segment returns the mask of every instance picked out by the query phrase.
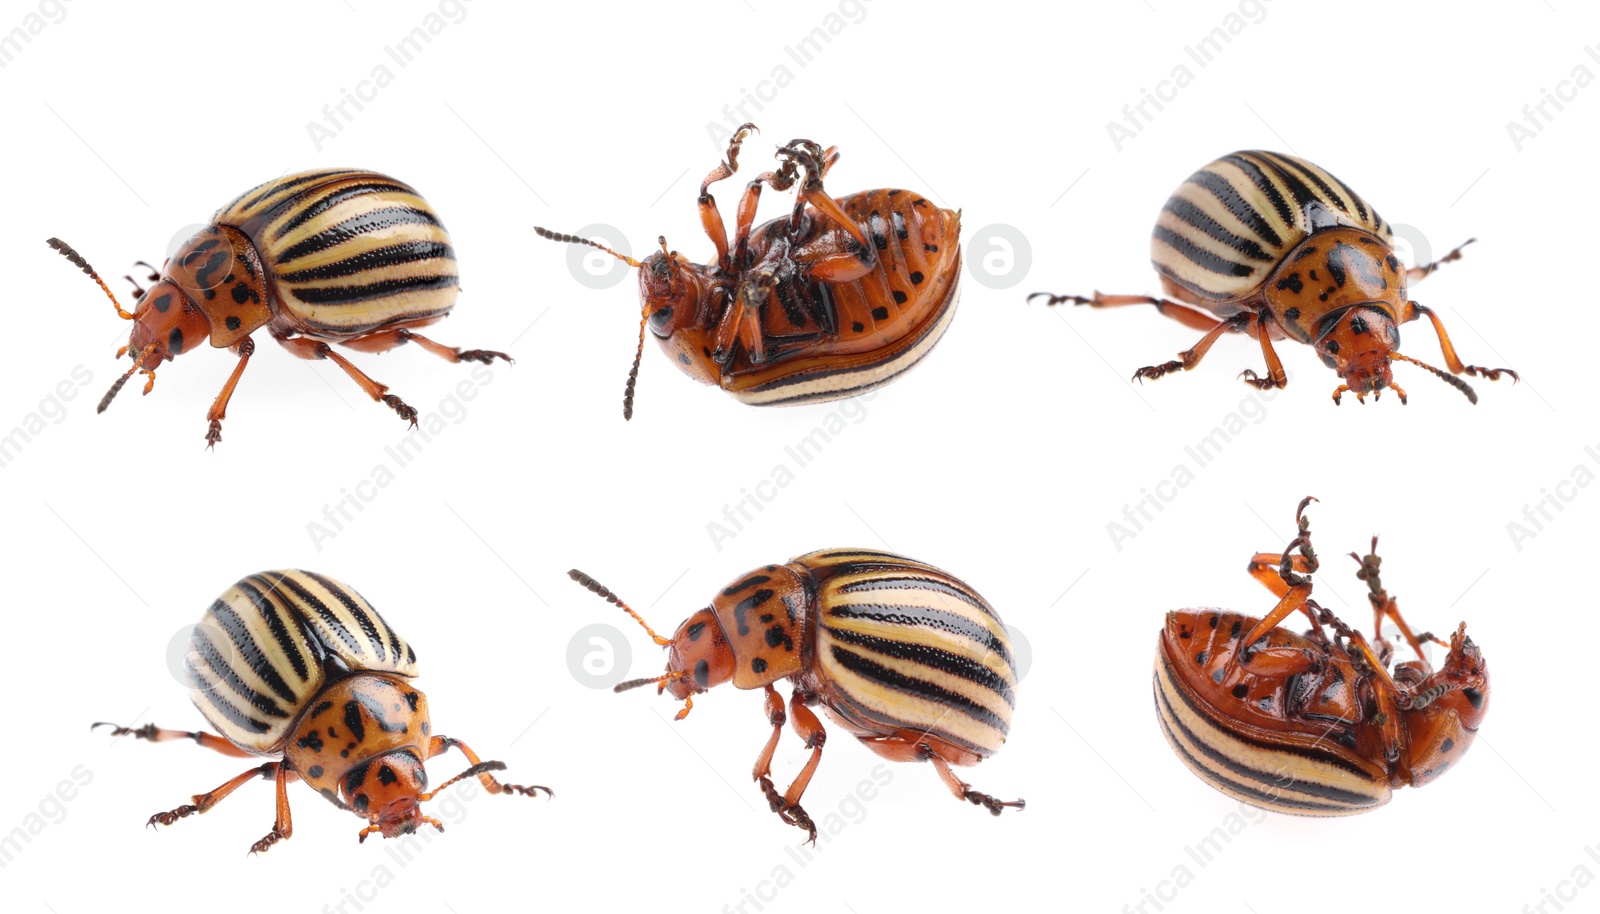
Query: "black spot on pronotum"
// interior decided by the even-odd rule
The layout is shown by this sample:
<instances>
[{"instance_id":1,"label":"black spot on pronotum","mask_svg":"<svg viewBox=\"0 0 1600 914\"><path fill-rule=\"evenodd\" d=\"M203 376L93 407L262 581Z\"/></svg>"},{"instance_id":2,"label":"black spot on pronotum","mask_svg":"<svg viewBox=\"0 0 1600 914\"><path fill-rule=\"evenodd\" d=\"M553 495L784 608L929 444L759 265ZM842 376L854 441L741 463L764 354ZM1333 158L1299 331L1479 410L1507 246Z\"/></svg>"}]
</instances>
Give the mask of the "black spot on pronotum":
<instances>
[{"instance_id":1,"label":"black spot on pronotum","mask_svg":"<svg viewBox=\"0 0 1600 914\"><path fill-rule=\"evenodd\" d=\"M152 300L152 305L158 313L165 313L169 310L172 300L171 294L167 293L159 296Z\"/></svg>"},{"instance_id":2,"label":"black spot on pronotum","mask_svg":"<svg viewBox=\"0 0 1600 914\"><path fill-rule=\"evenodd\" d=\"M419 704L419 694L415 690L405 693L404 697L411 710L416 711Z\"/></svg>"},{"instance_id":3,"label":"black spot on pronotum","mask_svg":"<svg viewBox=\"0 0 1600 914\"><path fill-rule=\"evenodd\" d=\"M236 316L229 315L225 320L225 324L228 330L233 331L237 331L242 324L241 320Z\"/></svg>"},{"instance_id":4,"label":"black spot on pronotum","mask_svg":"<svg viewBox=\"0 0 1600 914\"><path fill-rule=\"evenodd\" d=\"M308 768L307 773L308 776L313 779L321 778L325 772L321 765L313 765Z\"/></svg>"},{"instance_id":5,"label":"black spot on pronotum","mask_svg":"<svg viewBox=\"0 0 1600 914\"><path fill-rule=\"evenodd\" d=\"M767 660L757 657L752 660L751 665L752 671L758 674L764 673L768 667Z\"/></svg>"},{"instance_id":6,"label":"black spot on pronotum","mask_svg":"<svg viewBox=\"0 0 1600 914\"><path fill-rule=\"evenodd\" d=\"M775 648L781 645L785 640L785 633L782 627L777 625L773 625L765 631L765 640L768 646Z\"/></svg>"},{"instance_id":7,"label":"black spot on pronotum","mask_svg":"<svg viewBox=\"0 0 1600 914\"><path fill-rule=\"evenodd\" d=\"M351 732L356 743L364 742L364 724L360 715L360 705L358 701L353 700L346 702L344 709L344 722Z\"/></svg>"},{"instance_id":8,"label":"black spot on pronotum","mask_svg":"<svg viewBox=\"0 0 1600 914\"><path fill-rule=\"evenodd\" d=\"M693 673L693 677L697 687L703 689L708 688L709 678L709 669L708 662L703 659L696 662Z\"/></svg>"},{"instance_id":9,"label":"black spot on pronotum","mask_svg":"<svg viewBox=\"0 0 1600 914\"><path fill-rule=\"evenodd\" d=\"M1284 317L1286 320L1293 321L1298 320L1301 315L1299 308L1290 308L1285 310Z\"/></svg>"},{"instance_id":10,"label":"black spot on pronotum","mask_svg":"<svg viewBox=\"0 0 1600 914\"><path fill-rule=\"evenodd\" d=\"M1276 287L1279 291L1288 290L1295 294L1300 294L1303 290L1304 286L1297 271L1278 281Z\"/></svg>"},{"instance_id":11,"label":"black spot on pronotum","mask_svg":"<svg viewBox=\"0 0 1600 914\"><path fill-rule=\"evenodd\" d=\"M706 626L705 622L696 622L689 626L686 633L690 641L696 641L703 633Z\"/></svg>"},{"instance_id":12,"label":"black spot on pronotum","mask_svg":"<svg viewBox=\"0 0 1600 914\"><path fill-rule=\"evenodd\" d=\"M242 282L235 284L231 291L232 297L235 302L239 304L243 304L247 301L259 301L259 295L245 283Z\"/></svg>"},{"instance_id":13,"label":"black spot on pronotum","mask_svg":"<svg viewBox=\"0 0 1600 914\"><path fill-rule=\"evenodd\" d=\"M1352 332L1359 334L1364 334L1369 332L1369 326L1366 320L1360 314L1352 317L1350 324Z\"/></svg>"},{"instance_id":14,"label":"black spot on pronotum","mask_svg":"<svg viewBox=\"0 0 1600 914\"><path fill-rule=\"evenodd\" d=\"M1463 694L1475 710L1481 710L1484 703L1484 698L1483 694L1480 690L1473 688L1464 688Z\"/></svg>"},{"instance_id":15,"label":"black spot on pronotum","mask_svg":"<svg viewBox=\"0 0 1600 914\"><path fill-rule=\"evenodd\" d=\"M379 767L378 778L381 784L388 785L398 782L398 777L390 766L386 764Z\"/></svg>"},{"instance_id":16,"label":"black spot on pronotum","mask_svg":"<svg viewBox=\"0 0 1600 914\"><path fill-rule=\"evenodd\" d=\"M297 741L297 745L302 748L307 748L314 752L321 752L324 745L320 736L315 730L308 734Z\"/></svg>"},{"instance_id":17,"label":"black spot on pronotum","mask_svg":"<svg viewBox=\"0 0 1600 914\"><path fill-rule=\"evenodd\" d=\"M173 356L183 353L184 341L184 336L180 328L175 328L169 334L168 347Z\"/></svg>"}]
</instances>

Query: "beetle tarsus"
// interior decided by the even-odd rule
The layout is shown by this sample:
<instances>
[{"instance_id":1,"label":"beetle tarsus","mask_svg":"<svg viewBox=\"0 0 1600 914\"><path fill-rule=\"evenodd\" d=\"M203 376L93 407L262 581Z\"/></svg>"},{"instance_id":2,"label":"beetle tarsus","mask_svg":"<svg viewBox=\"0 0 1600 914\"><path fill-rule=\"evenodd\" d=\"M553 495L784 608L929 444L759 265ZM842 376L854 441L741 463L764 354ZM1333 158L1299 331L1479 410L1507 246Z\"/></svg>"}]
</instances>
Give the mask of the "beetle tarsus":
<instances>
[{"instance_id":1,"label":"beetle tarsus","mask_svg":"<svg viewBox=\"0 0 1600 914\"><path fill-rule=\"evenodd\" d=\"M249 853L253 855L265 852L272 846L285 838L279 829L275 827L272 831L251 846Z\"/></svg>"},{"instance_id":2,"label":"beetle tarsus","mask_svg":"<svg viewBox=\"0 0 1600 914\"><path fill-rule=\"evenodd\" d=\"M391 408L404 420L408 421L411 428L415 428L419 425L417 419L418 415L417 410L407 404L397 396L390 394L385 394L381 400Z\"/></svg>"},{"instance_id":3,"label":"beetle tarsus","mask_svg":"<svg viewBox=\"0 0 1600 914\"><path fill-rule=\"evenodd\" d=\"M210 420L208 431L205 437L207 450L213 449L215 445L222 440L220 420Z\"/></svg>"},{"instance_id":4,"label":"beetle tarsus","mask_svg":"<svg viewBox=\"0 0 1600 914\"><path fill-rule=\"evenodd\" d=\"M478 362L484 364L492 364L496 358L502 359L509 364L514 364L514 360L509 355L502 352L486 350L467 350L458 353L457 358L462 361Z\"/></svg>"},{"instance_id":5,"label":"beetle tarsus","mask_svg":"<svg viewBox=\"0 0 1600 914\"><path fill-rule=\"evenodd\" d=\"M1283 387L1287 385L1269 376L1265 378L1260 377L1251 369L1245 369L1239 376L1244 382L1258 389L1265 390Z\"/></svg>"},{"instance_id":6,"label":"beetle tarsus","mask_svg":"<svg viewBox=\"0 0 1600 914\"><path fill-rule=\"evenodd\" d=\"M1045 305L1052 306L1064 303L1070 303L1076 305L1093 305L1096 299L1079 295L1065 294L1059 295L1046 292L1036 292L1028 296L1027 300L1030 304L1035 298L1045 297Z\"/></svg>"},{"instance_id":7,"label":"beetle tarsus","mask_svg":"<svg viewBox=\"0 0 1600 914\"><path fill-rule=\"evenodd\" d=\"M158 824L165 826L169 826L181 819L200 812L200 808L196 805L190 804L185 804L171 811L159 812L151 816L147 822L147 828L153 828Z\"/></svg>"},{"instance_id":8,"label":"beetle tarsus","mask_svg":"<svg viewBox=\"0 0 1600 914\"><path fill-rule=\"evenodd\" d=\"M806 830L809 834L806 842L814 846L817 838L817 827L807 812L800 805L794 804L779 812L780 817L790 824Z\"/></svg>"},{"instance_id":9,"label":"beetle tarsus","mask_svg":"<svg viewBox=\"0 0 1600 914\"><path fill-rule=\"evenodd\" d=\"M1135 372L1131 379L1142 381L1147 379L1152 380L1158 379L1169 373L1177 372L1185 368L1184 362L1180 360L1174 360L1157 366L1146 366Z\"/></svg>"},{"instance_id":10,"label":"beetle tarsus","mask_svg":"<svg viewBox=\"0 0 1600 914\"><path fill-rule=\"evenodd\" d=\"M1520 375L1515 371L1508 368L1499 368L1491 369L1473 365L1464 365L1462 373L1477 377L1481 377L1493 381L1499 380L1502 375L1508 375L1512 378L1514 383L1520 381Z\"/></svg>"},{"instance_id":11,"label":"beetle tarsus","mask_svg":"<svg viewBox=\"0 0 1600 914\"><path fill-rule=\"evenodd\" d=\"M1005 808L1014 808L1020 810L1025 808L1025 800L1020 799L1013 801L1000 801L990 795L969 789L965 793L964 798L974 805L981 805L994 816L999 816Z\"/></svg>"}]
</instances>

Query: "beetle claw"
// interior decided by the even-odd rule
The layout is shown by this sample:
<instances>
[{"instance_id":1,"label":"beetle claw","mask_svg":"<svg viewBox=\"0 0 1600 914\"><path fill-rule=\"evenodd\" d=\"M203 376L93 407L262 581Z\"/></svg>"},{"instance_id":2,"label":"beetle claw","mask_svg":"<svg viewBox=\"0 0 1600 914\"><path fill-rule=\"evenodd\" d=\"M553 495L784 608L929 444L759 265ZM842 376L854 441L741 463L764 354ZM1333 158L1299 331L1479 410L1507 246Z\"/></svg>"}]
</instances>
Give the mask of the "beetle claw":
<instances>
[{"instance_id":1,"label":"beetle claw","mask_svg":"<svg viewBox=\"0 0 1600 914\"><path fill-rule=\"evenodd\" d=\"M1026 300L1029 304L1036 298L1045 297L1045 306L1052 306L1064 303L1070 303L1076 305L1093 304L1096 299L1079 295L1065 294L1059 295L1046 292L1037 292L1029 295Z\"/></svg>"},{"instance_id":2,"label":"beetle claw","mask_svg":"<svg viewBox=\"0 0 1600 914\"><path fill-rule=\"evenodd\" d=\"M414 408L408 405L397 396L389 394L383 396L383 402L392 409L404 420L408 421L411 428L415 428L419 425L417 419L418 413Z\"/></svg>"}]
</instances>

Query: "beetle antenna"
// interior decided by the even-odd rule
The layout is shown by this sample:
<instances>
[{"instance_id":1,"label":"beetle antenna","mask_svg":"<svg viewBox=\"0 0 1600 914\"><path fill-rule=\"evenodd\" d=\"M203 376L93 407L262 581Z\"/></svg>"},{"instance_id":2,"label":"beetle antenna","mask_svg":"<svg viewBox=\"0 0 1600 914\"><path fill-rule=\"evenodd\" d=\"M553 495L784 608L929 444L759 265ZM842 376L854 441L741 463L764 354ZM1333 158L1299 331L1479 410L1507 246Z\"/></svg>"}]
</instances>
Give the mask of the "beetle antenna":
<instances>
[{"instance_id":1,"label":"beetle antenna","mask_svg":"<svg viewBox=\"0 0 1600 914\"><path fill-rule=\"evenodd\" d=\"M135 358L133 366L113 383L97 406L97 414L104 412L126 383L140 368L144 359L156 348L156 344L150 344Z\"/></svg>"},{"instance_id":2,"label":"beetle antenna","mask_svg":"<svg viewBox=\"0 0 1600 914\"><path fill-rule=\"evenodd\" d=\"M1477 404L1478 398L1474 389L1462 379L1426 363L1398 352L1390 352L1389 357L1393 360L1398 360L1410 363L1425 369L1462 392L1472 404Z\"/></svg>"},{"instance_id":3,"label":"beetle antenna","mask_svg":"<svg viewBox=\"0 0 1600 914\"><path fill-rule=\"evenodd\" d=\"M613 687L613 691L617 693L628 691L651 684L664 685L669 682L683 678L687 675L687 671L670 671L660 676L642 678L619 683Z\"/></svg>"},{"instance_id":4,"label":"beetle antenna","mask_svg":"<svg viewBox=\"0 0 1600 914\"><path fill-rule=\"evenodd\" d=\"M539 226L534 226L535 232L541 237L558 242L587 245L598 249L609 254L626 263L631 267L637 268L641 265L639 261L592 240L573 235L555 232Z\"/></svg>"},{"instance_id":5,"label":"beetle antenna","mask_svg":"<svg viewBox=\"0 0 1600 914\"><path fill-rule=\"evenodd\" d=\"M492 771L505 770L507 766L501 761L485 761L474 765L457 775L440 784L432 790L418 795L418 801L428 801L450 786L464 779Z\"/></svg>"},{"instance_id":6,"label":"beetle antenna","mask_svg":"<svg viewBox=\"0 0 1600 914\"><path fill-rule=\"evenodd\" d=\"M665 646L671 643L670 639L661 637L644 621L642 617L610 590L588 575L576 569L567 572L570 578L606 601L621 608L643 627L657 645Z\"/></svg>"},{"instance_id":7,"label":"beetle antenna","mask_svg":"<svg viewBox=\"0 0 1600 914\"><path fill-rule=\"evenodd\" d=\"M66 243L58 238L47 238L47 244L65 257L96 282L112 302L116 309L118 316L126 320L134 320L134 315L128 312L122 307L114 294L89 263L82 256Z\"/></svg>"},{"instance_id":8,"label":"beetle antenna","mask_svg":"<svg viewBox=\"0 0 1600 914\"><path fill-rule=\"evenodd\" d=\"M633 404L638 376L642 360L642 353L644 348L646 324L648 320L648 304L641 314L636 354L627 377L623 402L623 414L626 421L631 420L633 413Z\"/></svg>"}]
</instances>

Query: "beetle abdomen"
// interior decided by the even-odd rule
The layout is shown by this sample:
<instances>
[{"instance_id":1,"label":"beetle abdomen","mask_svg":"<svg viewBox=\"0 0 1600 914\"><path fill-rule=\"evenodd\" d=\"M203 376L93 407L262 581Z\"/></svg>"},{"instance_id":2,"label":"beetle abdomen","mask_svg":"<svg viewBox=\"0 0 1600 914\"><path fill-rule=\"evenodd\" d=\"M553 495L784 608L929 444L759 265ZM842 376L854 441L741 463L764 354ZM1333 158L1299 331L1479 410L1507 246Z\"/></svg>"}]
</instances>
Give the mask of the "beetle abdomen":
<instances>
[{"instance_id":1,"label":"beetle abdomen","mask_svg":"<svg viewBox=\"0 0 1600 914\"><path fill-rule=\"evenodd\" d=\"M280 748L303 710L328 681L330 662L343 669L389 672L408 677L418 674L415 653L364 599L351 588L322 575L303 571L273 571L247 576L221 595L193 628L185 668L193 701L213 727L237 745L262 754Z\"/></svg>"},{"instance_id":2,"label":"beetle abdomen","mask_svg":"<svg viewBox=\"0 0 1600 914\"><path fill-rule=\"evenodd\" d=\"M281 316L293 327L325 337L355 336L389 325L415 325L438 319L452 309L458 290L456 263L448 234L432 207L410 186L381 174L348 170L321 170L290 175L254 188L219 211L213 221L241 229L256 246L273 279Z\"/></svg>"},{"instance_id":3,"label":"beetle abdomen","mask_svg":"<svg viewBox=\"0 0 1600 914\"><path fill-rule=\"evenodd\" d=\"M822 345L795 345L792 355L774 358L756 367L743 360L724 376L723 386L745 403L775 405L830 400L852 396L880 387L916 365L935 346L951 322L959 296L960 262L959 213L937 207L918 193L900 190L874 190L842 197L836 202L863 229L876 250L877 264L863 278L831 284L802 279L777 291L782 308L769 308L763 326L772 343L781 346L785 337L820 338L823 331L797 305L819 307L831 315L834 335ZM762 226L752 244L786 229L787 218ZM832 225L826 230L839 236L843 249L844 230Z\"/></svg>"},{"instance_id":4,"label":"beetle abdomen","mask_svg":"<svg viewBox=\"0 0 1600 914\"><path fill-rule=\"evenodd\" d=\"M922 732L984 758L994 753L1005 743L1014 706L1017 673L1007 634L995 610L964 582L934 567L890 553L865 550L824 550L796 558L793 564L810 570L816 589L816 666L828 688L823 700L837 714L861 730Z\"/></svg>"},{"instance_id":5,"label":"beetle abdomen","mask_svg":"<svg viewBox=\"0 0 1600 914\"><path fill-rule=\"evenodd\" d=\"M1208 611L1171 614L1156 653L1153 688L1158 720L1171 748L1187 767L1213 787L1250 805L1283 813L1313 816L1340 816L1368 811L1389 801L1392 791L1382 772L1357 760L1353 751L1341 751L1340 742L1354 738L1338 718L1301 722L1298 709L1284 706L1298 700L1292 680L1253 676L1231 661L1242 631L1257 620ZM1273 647L1297 647L1305 640L1277 628L1268 636ZM1219 620L1221 625L1197 624L1199 619ZM1329 682L1329 692L1339 691L1339 685ZM1215 687L1196 688L1196 681Z\"/></svg>"},{"instance_id":6,"label":"beetle abdomen","mask_svg":"<svg viewBox=\"0 0 1600 914\"><path fill-rule=\"evenodd\" d=\"M1393 238L1390 226L1373 208L1336 177L1309 162L1285 154L1260 151L1241 151L1218 159L1188 178L1166 202L1152 234L1152 263L1165 279L1204 301L1225 302L1248 297L1258 289L1288 252L1319 228L1340 225L1364 229L1387 241Z\"/></svg>"}]
</instances>

